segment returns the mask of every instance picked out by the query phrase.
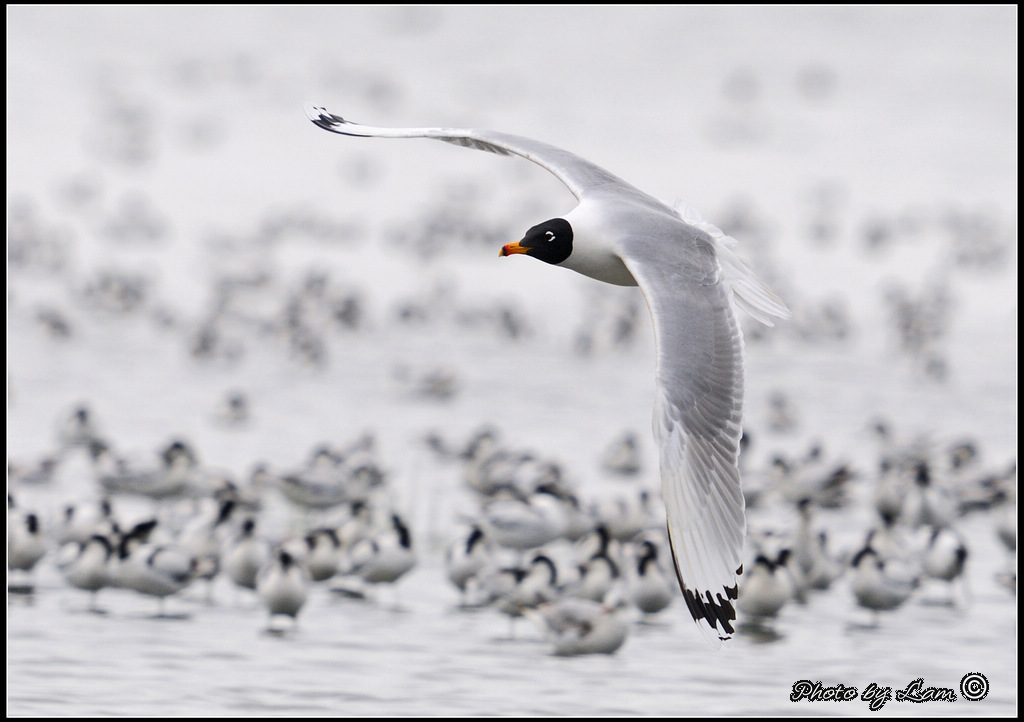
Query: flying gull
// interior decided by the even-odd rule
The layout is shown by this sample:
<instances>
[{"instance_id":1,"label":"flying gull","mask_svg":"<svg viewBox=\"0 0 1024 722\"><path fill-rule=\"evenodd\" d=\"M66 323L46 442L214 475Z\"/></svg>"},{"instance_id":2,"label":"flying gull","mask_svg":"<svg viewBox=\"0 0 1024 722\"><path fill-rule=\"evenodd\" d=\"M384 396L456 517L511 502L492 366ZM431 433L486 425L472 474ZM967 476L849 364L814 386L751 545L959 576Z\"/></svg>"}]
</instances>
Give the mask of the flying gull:
<instances>
[{"instance_id":1,"label":"flying gull","mask_svg":"<svg viewBox=\"0 0 1024 722\"><path fill-rule=\"evenodd\" d=\"M578 205L564 216L531 227L520 241L502 246L500 256L524 254L610 284L639 287L646 300L654 326L657 362L653 427L660 449L660 466L670 542L679 583L689 611L706 639L716 648L732 636L746 524L738 463L743 397L743 340L734 305L771 327L773 318L789 318L789 309L729 248L735 241L690 210L678 210L645 193L598 166L568 151L528 138L481 129L418 128L380 128L353 123L318 106L306 105L306 114L315 125L338 134L363 137L430 138L501 155L517 155L542 166L563 182L578 200Z\"/></svg>"}]
</instances>

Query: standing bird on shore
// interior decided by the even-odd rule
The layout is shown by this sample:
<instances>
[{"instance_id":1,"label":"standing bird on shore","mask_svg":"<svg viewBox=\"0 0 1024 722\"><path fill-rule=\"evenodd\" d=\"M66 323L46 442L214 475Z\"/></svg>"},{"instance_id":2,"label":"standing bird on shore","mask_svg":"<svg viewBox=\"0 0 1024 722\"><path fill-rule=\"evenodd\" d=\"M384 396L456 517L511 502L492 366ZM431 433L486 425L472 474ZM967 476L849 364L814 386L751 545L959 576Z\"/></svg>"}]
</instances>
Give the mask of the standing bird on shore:
<instances>
[{"instance_id":1,"label":"standing bird on shore","mask_svg":"<svg viewBox=\"0 0 1024 722\"><path fill-rule=\"evenodd\" d=\"M190 585L197 575L199 560L185 549L175 544L151 544L145 543L137 547L128 544L120 545L118 552L119 560L115 568L113 584L122 588L130 589L142 595L157 598L159 606L156 616L162 618L168 617L187 618L179 615L166 615L166 598L176 594Z\"/></svg>"},{"instance_id":2,"label":"standing bird on shore","mask_svg":"<svg viewBox=\"0 0 1024 722\"><path fill-rule=\"evenodd\" d=\"M530 228L521 241L502 246L500 256L524 254L610 284L640 287L653 321L657 350L654 432L659 443L663 495L668 514L669 536L679 582L690 613L707 640L717 649L732 633L746 524L738 463L743 401L743 339L734 304L765 324L790 315L784 303L728 248L735 241L688 209L680 212L577 155L531 139L486 130L431 128L380 128L357 125L318 106L306 106L307 116L320 128L344 135L368 137L431 138L501 155L518 155L538 164L560 179L580 202L573 211Z\"/></svg>"},{"instance_id":3,"label":"standing bird on shore","mask_svg":"<svg viewBox=\"0 0 1024 722\"><path fill-rule=\"evenodd\" d=\"M618 616L616 607L591 600L570 597L545 603L529 613L540 618L553 644L553 654L560 656L574 656L592 654L614 654L623 644L628 636L629 626Z\"/></svg>"},{"instance_id":4,"label":"standing bird on shore","mask_svg":"<svg viewBox=\"0 0 1024 722\"><path fill-rule=\"evenodd\" d=\"M35 588L32 583L12 583L11 578L17 575L28 578L39 562L48 552L49 542L42 531L38 515L32 512L22 515L8 513L8 591L29 593Z\"/></svg>"},{"instance_id":5,"label":"standing bird on shore","mask_svg":"<svg viewBox=\"0 0 1024 722\"><path fill-rule=\"evenodd\" d=\"M413 548L413 541L411 531L399 515L392 512L390 527L363 540L354 546L350 552L351 567L349 571L369 585L393 584L417 565L417 556Z\"/></svg>"},{"instance_id":6,"label":"standing bird on shore","mask_svg":"<svg viewBox=\"0 0 1024 722\"><path fill-rule=\"evenodd\" d=\"M480 526L474 525L465 539L460 538L448 547L445 554L445 567L447 579L459 589L464 607L467 600L467 587L473 578L477 576L490 561L490 554L486 537Z\"/></svg>"},{"instance_id":7,"label":"standing bird on shore","mask_svg":"<svg viewBox=\"0 0 1024 722\"><path fill-rule=\"evenodd\" d=\"M636 561L636 572L629 585L629 599L643 615L651 615L661 611L672 603L672 580L664 575L658 562L658 547L652 540L644 540L640 545Z\"/></svg>"},{"instance_id":8,"label":"standing bird on shore","mask_svg":"<svg viewBox=\"0 0 1024 722\"><path fill-rule=\"evenodd\" d=\"M82 542L69 542L59 550L56 561L57 567L67 583L76 588L90 592L90 611L102 613L96 604L97 592L111 583L111 561L114 551L113 545L107 536L97 534Z\"/></svg>"},{"instance_id":9,"label":"standing bird on shore","mask_svg":"<svg viewBox=\"0 0 1024 722\"><path fill-rule=\"evenodd\" d=\"M259 572L268 562L271 550L267 542L256 535L256 521L252 518L247 518L243 521L240 531L226 543L222 555L223 567L228 576L237 587L252 590L256 589Z\"/></svg>"},{"instance_id":10,"label":"standing bird on shore","mask_svg":"<svg viewBox=\"0 0 1024 722\"><path fill-rule=\"evenodd\" d=\"M885 562L871 546L867 545L854 556L851 565L854 571L851 585L857 604L873 612L874 624L877 625L879 612L895 610L904 604L919 585L916 577L909 578L891 576L887 571Z\"/></svg>"},{"instance_id":11,"label":"standing bird on shore","mask_svg":"<svg viewBox=\"0 0 1024 722\"><path fill-rule=\"evenodd\" d=\"M794 595L794 585L786 568L790 550L784 548L775 560L761 554L757 556L748 575L741 586L738 604L740 611L746 616L758 621L774 618Z\"/></svg>"},{"instance_id":12,"label":"standing bird on shore","mask_svg":"<svg viewBox=\"0 0 1024 722\"><path fill-rule=\"evenodd\" d=\"M297 623L297 617L307 600L310 581L307 571L289 552L282 548L276 548L269 563L259 572L255 588L269 615L268 629L273 629L274 618L278 616L291 617L293 626Z\"/></svg>"},{"instance_id":13,"label":"standing bird on shore","mask_svg":"<svg viewBox=\"0 0 1024 722\"><path fill-rule=\"evenodd\" d=\"M954 604L953 591L953 584L960 578L966 595L967 592L965 570L969 552L964 539L951 527L933 529L923 556L922 569L927 578L939 580L946 583L949 594L948 602Z\"/></svg>"}]
</instances>

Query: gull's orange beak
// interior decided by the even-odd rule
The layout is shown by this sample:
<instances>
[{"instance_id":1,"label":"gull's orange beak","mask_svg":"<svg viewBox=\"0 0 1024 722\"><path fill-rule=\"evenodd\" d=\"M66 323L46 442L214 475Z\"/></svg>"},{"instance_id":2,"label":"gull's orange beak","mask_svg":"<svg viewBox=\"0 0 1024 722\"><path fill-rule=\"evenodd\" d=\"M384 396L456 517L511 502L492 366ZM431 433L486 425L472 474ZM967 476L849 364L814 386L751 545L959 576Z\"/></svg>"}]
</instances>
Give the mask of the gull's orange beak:
<instances>
[{"instance_id":1,"label":"gull's orange beak","mask_svg":"<svg viewBox=\"0 0 1024 722\"><path fill-rule=\"evenodd\" d=\"M522 246L520 242L515 242L503 246L499 252L499 256L502 257L514 254L525 254L529 249Z\"/></svg>"}]
</instances>

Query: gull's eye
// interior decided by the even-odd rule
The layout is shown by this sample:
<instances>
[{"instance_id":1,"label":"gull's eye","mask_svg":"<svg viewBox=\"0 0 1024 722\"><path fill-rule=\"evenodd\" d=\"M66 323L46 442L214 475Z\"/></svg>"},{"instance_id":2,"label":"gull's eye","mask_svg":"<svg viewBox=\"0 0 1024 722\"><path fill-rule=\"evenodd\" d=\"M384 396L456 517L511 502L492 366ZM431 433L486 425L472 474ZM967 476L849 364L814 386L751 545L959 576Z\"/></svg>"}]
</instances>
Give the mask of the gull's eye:
<instances>
[{"instance_id":1,"label":"gull's eye","mask_svg":"<svg viewBox=\"0 0 1024 722\"><path fill-rule=\"evenodd\" d=\"M555 239L555 235L552 231L548 231L545 233L546 239L549 243Z\"/></svg>"}]
</instances>

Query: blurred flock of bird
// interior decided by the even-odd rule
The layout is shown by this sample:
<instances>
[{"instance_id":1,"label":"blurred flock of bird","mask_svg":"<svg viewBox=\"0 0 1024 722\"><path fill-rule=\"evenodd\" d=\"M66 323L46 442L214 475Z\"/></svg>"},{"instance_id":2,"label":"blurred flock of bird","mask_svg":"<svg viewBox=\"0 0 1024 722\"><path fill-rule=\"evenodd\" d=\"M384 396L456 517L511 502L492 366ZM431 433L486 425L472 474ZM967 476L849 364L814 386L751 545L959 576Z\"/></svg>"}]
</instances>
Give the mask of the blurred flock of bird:
<instances>
[{"instance_id":1,"label":"blurred flock of bird","mask_svg":"<svg viewBox=\"0 0 1024 722\"><path fill-rule=\"evenodd\" d=\"M207 604L238 604L251 611L255 598L267 617L253 627L283 635L294 627L310 594L332 595L362 603L396 604L402 579L431 553L443 558L443 579L460 609L507 615L513 639L519 618L534 618L552 641L555 654L613 653L624 643L633 624L648 622L679 603L657 488L641 482L646 462L638 436L629 431L609 445L600 461L608 477L620 479L622 493L596 500L572 482L557 459L503 443L501 432L488 425L464 440L428 434L422 441L439 463L451 466L472 511L450 521L447 547L422 542L393 502L386 465L378 457L372 432L343 444L318 444L290 470L256 464L246 479L203 466L193 444L177 438L146 460L117 455L88 404L73 408L58 431L54 452L27 466L9 465L8 518L9 595L33 595L36 567L51 563L90 611L103 614L103 596L126 592L154 599L153 617L187 618ZM957 528L966 515L984 516L1006 551L1006 566L991 581L1006 588L1009 604L1016 589L1016 462L984 465L977 439L966 438L941 446L919 438L899 443L891 426L878 419L871 427L877 438L877 466L861 468L826 458L818 444L800 458L775 457L769 467L747 475L744 489L750 521L749 552L738 600L740 631L770 638L779 634L773 622L786 605L813 605L815 595L841 585L870 616L870 625L922 593L960 610L970 606L964 573L971 560L971 546ZM50 483L64 464L79 464L79 500L46 508L26 508L17 502L21 491ZM854 547L838 548L831 542L828 519L854 503L870 503L875 519ZM243 396L225 398L222 423L243 424L247 414ZM216 598L214 579L228 579L236 594ZM166 601L187 591L189 599L168 612ZM283 529L267 508L288 509ZM781 407L776 424L796 423Z\"/></svg>"},{"instance_id":2,"label":"blurred flock of bird","mask_svg":"<svg viewBox=\"0 0 1024 722\"><path fill-rule=\"evenodd\" d=\"M296 451L293 468L275 468L255 458L251 468L234 472L203 466L200 440L177 438L148 453L125 454L102 430L102 398L68 408L53 436L53 452L25 460L14 449L8 466L9 594L32 595L36 567L52 564L70 589L79 590L89 609L102 614L104 595L129 593L155 598L154 615L202 614L202 604L236 604L250 593L267 616L253 627L287 634L312 593L380 604L427 555L443 555L444 583L462 609L506 615L514 638L520 617L537 620L559 654L613 653L626 641L631 628L679 605L656 478L641 432L629 430L610 443L601 461L607 477L619 479L621 492L610 499L590 495L553 452L518 448L490 425L461 440L426 431L420 443L449 474L472 510L442 524L447 546L423 542L395 500L386 459L379 458L373 431L353 440L317 442ZM813 605L815 596L838 585L871 615L892 613L928 588L941 587L953 606L966 607L970 595L963 583L972 548L957 526L966 515L986 516L1006 551L1006 567L993 581L1015 594L1016 459L985 460L982 441L969 435L942 444L923 435L900 439L900 430L884 419L864 420L875 441L875 458L854 462L829 457L818 441L798 455L780 453L756 468L744 462L744 487L750 523L749 551L738 602L740 630L762 636L778 634L773 622L787 605ZM272 293L270 279L220 278L215 311L181 338L193 363L239 363L245 345L224 343L224 338L268 335L284 341L295 365L329 364L322 335L357 334L365 321L358 293L333 289L325 274L311 273L282 298L263 300L275 313L252 319L254 296ZM949 299L892 296L892 331L908 354L923 354L942 332ZM570 354L610 353L635 341L642 316L637 299L605 301L593 325L574 340ZM83 307L108 319L150 312L158 324L167 322L147 301L144 284L111 273L82 286ZM27 273L47 234L26 211L11 220L12 274ZM414 378L397 362L395 376L413 396L442 405L458 392L458 377L439 369ZM855 504L870 504L875 518L855 547L839 548L829 534L829 518ZM230 390L211 412L211 423L243 434L258 402L241 390ZM800 433L800 411L782 391L771 394L768 428L747 430L745 439ZM530 322L505 308L484 317L467 315L469 329L484 327L518 344ZM850 320L833 311L799 332L819 342L844 338ZM60 343L75 344L72 323L51 309L38 311L38 332ZM442 304L432 299L396 306L391 323L413 325ZM75 500L42 508L25 506L22 494L51 486ZM942 384L941 365L934 356L918 366L920 374ZM144 235L159 224L142 214L129 234ZM238 595L216 597L215 579L228 579ZM167 599L185 595L189 602L167 611Z\"/></svg>"},{"instance_id":3,"label":"blurred flock of bird","mask_svg":"<svg viewBox=\"0 0 1024 722\"><path fill-rule=\"evenodd\" d=\"M184 438L168 418L165 444L153 449L129 449L103 430L107 402L82 388L80 404L48 411L57 421L48 452L8 448L8 598L53 592L35 584L42 567L52 567L83 606L101 615L108 595L137 595L156 617L188 619L211 604L233 605L252 615L253 630L289 635L312 595L330 595L354 604L398 604L407 575L428 566L464 613L505 615L511 637L544 634L555 654L615 653L635 627L667 614L684 614L666 540L664 513L647 429L610 429L600 468L613 494L597 495L552 449L519 447L503 430L487 422L464 438L427 428L416 443L463 502L457 516L438 520L429 533L413 524L374 430L352 439L310 438L288 466L253 457L246 468L224 469L204 463L203 438ZM8 198L8 342L19 343L19 334L72 348L96 326L134 328L141 322L178 341L182 363L231 375L255 348L268 349L300 372L331 366L337 344L373 343L373 329L433 328L437 336L478 334L509 344L545 344L542 322L517 305L460 298L442 284L381 309L370 287L327 266L293 269L249 261L303 243L331 249L344 265L347 252L377 243L397 258L416 258L427 247L494 249L510 239L507 226L464 188L449 188L431 211L369 238L361 219L305 208L270 212L238 236L212 232L206 240L206 304L196 313L179 309L151 274L118 262L132 253L155 259L175 250L174 210L143 188L111 198L104 176L127 176L158 161L167 130L149 108L105 88L100 113L83 139L97 172L72 171L52 184L52 196ZM779 635L783 609L802 604L808 617L824 593L850 595L864 611L864 624L881 624L914 599L941 597L955 612L968 610L970 590L963 584L975 552L960 528L966 518L980 518L1005 549L1005 568L992 578L1013 605L1016 588L1016 458L992 458L967 423L961 438L938 438L883 417L863 419L873 455L850 460L833 453L828 434L801 416L800 404L782 389L748 389L748 394L771 394L766 424L746 423L745 440L763 450L755 459L741 454L750 537L738 599L740 633ZM880 292L894 359L920 382L942 385L957 371L945 349L957 299L952 285L958 276L998 277L1013 265L1015 231L983 209L908 210L889 217L843 218L842 188L825 184L806 215L806 244L821 248L846 244L882 265L889 249L930 239L943 266L924 290L894 283ZM786 279L784 259L771 256L771 221L739 202L713 219L756 254L755 265L794 311L794 321L767 332L745 325L747 348L766 343L857 345L859 319L839 295L819 302ZM568 358L622 353L647 339L642 298L613 290L588 296L571 337L559 340ZM207 93L217 82L256 87L261 68L241 59L212 69L196 62L178 64L163 76L181 93ZM458 372L394 360L393 380L408 395L439 408L462 392ZM266 412L257 393L227 387L209 417L222 432L245 434L252 416ZM202 153L224 144L230 128L213 116L197 114L172 134L187 152ZM740 118L757 73L748 70L725 78L722 103ZM834 539L831 521L855 508L869 519L854 542ZM366 82L356 88L363 103L393 105L400 91L386 82ZM805 79L807 103L834 92L835 77L822 67ZM8 404L32 404L30 385L11 377ZM710 136L711 143L736 143L745 126L735 124L729 137ZM42 285L61 291L41 300L30 289ZM357 183L371 168L345 174L344 182ZM295 125L309 126L296 102Z\"/></svg>"}]
</instances>

